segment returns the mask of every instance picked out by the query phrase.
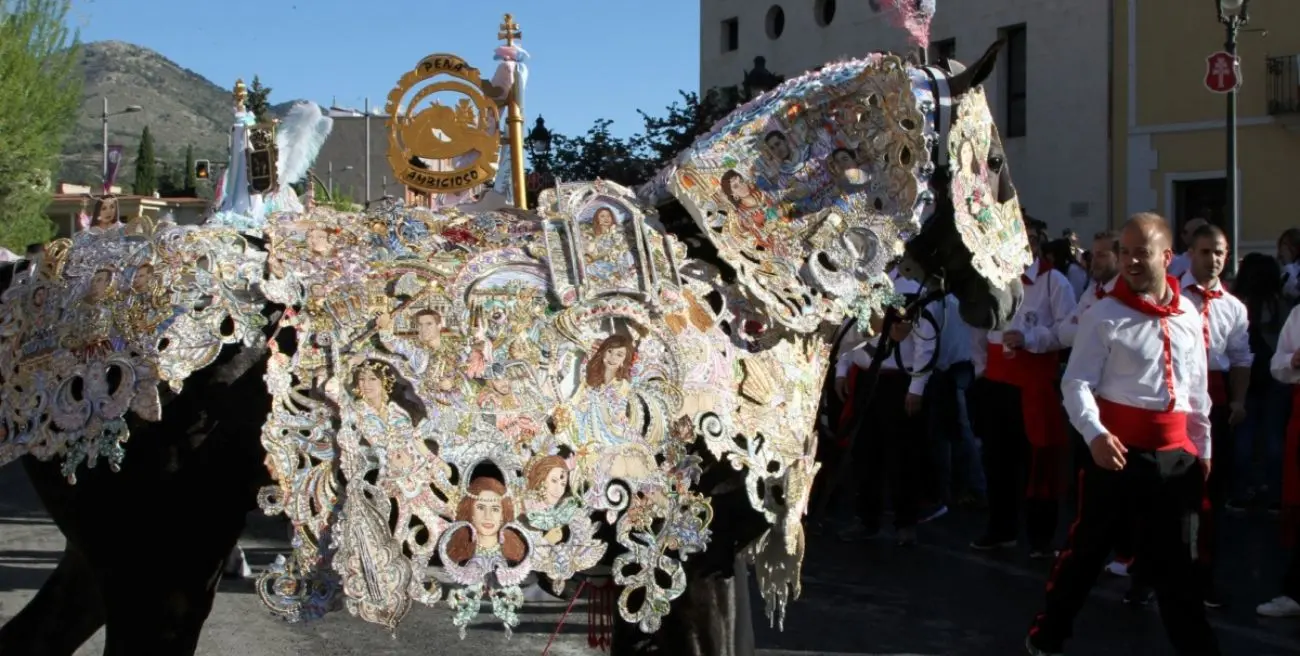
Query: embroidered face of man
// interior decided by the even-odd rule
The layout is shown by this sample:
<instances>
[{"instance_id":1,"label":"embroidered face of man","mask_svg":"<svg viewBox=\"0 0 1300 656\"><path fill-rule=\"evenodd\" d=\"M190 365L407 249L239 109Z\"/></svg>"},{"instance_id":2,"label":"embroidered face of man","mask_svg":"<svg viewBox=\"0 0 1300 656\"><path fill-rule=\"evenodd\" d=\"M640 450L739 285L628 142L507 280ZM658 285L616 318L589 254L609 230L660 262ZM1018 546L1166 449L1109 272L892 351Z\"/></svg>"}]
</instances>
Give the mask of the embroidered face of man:
<instances>
[{"instance_id":1,"label":"embroidered face of man","mask_svg":"<svg viewBox=\"0 0 1300 656\"><path fill-rule=\"evenodd\" d=\"M308 231L306 242L309 250L312 254L322 255L330 255L333 251L333 244L327 231L322 228L314 228Z\"/></svg>"},{"instance_id":2,"label":"embroidered face of man","mask_svg":"<svg viewBox=\"0 0 1300 656\"><path fill-rule=\"evenodd\" d=\"M95 272L92 276L85 296L86 300L93 302L103 300L107 295L112 279L112 272L105 270L100 270Z\"/></svg>"},{"instance_id":3,"label":"embroidered face of man","mask_svg":"<svg viewBox=\"0 0 1300 656\"><path fill-rule=\"evenodd\" d=\"M499 534L503 522L502 499L501 495L494 491L487 490L479 492L472 508L470 523L474 528L481 543L489 538L494 539Z\"/></svg>"},{"instance_id":4,"label":"embroidered face of man","mask_svg":"<svg viewBox=\"0 0 1300 656\"><path fill-rule=\"evenodd\" d=\"M774 131L767 134L764 140L765 144L775 159L782 162L786 162L790 160L793 154L788 141L785 135L778 131Z\"/></svg>"},{"instance_id":5,"label":"embroidered face of man","mask_svg":"<svg viewBox=\"0 0 1300 656\"><path fill-rule=\"evenodd\" d=\"M47 298L48 292L47 288L42 286L35 289L32 294L31 301L32 307L34 311L40 311L44 309Z\"/></svg>"},{"instance_id":6,"label":"embroidered face of man","mask_svg":"<svg viewBox=\"0 0 1300 656\"><path fill-rule=\"evenodd\" d=\"M141 293L147 292L153 281L154 267L150 264L141 264L136 270L133 276L131 286L132 292Z\"/></svg>"},{"instance_id":7,"label":"embroidered face of man","mask_svg":"<svg viewBox=\"0 0 1300 656\"><path fill-rule=\"evenodd\" d=\"M416 315L415 319L417 331L417 337L420 343L431 348L435 348L439 346L441 341L442 319L438 313L430 311L425 311Z\"/></svg>"},{"instance_id":8,"label":"embroidered face of man","mask_svg":"<svg viewBox=\"0 0 1300 656\"><path fill-rule=\"evenodd\" d=\"M831 169L844 182L850 184L863 184L865 176L858 163L853 152L846 148L838 148L831 154Z\"/></svg>"}]
</instances>

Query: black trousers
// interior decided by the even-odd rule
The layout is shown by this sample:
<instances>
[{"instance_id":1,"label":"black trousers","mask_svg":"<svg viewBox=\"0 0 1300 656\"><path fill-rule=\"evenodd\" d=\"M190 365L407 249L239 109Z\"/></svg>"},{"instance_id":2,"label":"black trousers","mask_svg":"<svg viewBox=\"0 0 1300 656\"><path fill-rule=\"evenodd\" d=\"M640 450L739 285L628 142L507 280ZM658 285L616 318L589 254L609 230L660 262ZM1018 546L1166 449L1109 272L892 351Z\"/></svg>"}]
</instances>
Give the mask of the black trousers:
<instances>
[{"instance_id":1,"label":"black trousers","mask_svg":"<svg viewBox=\"0 0 1300 656\"><path fill-rule=\"evenodd\" d=\"M1025 499L1031 458L1031 445L1024 429L1020 390L1015 386L980 378L972 387L968 407L972 415L973 430L983 443L983 457L987 481L988 519L986 537L996 541L1018 540L1021 508L1024 509L1027 537L1031 548L1049 550L1055 535L1059 512L1059 500Z\"/></svg>"},{"instance_id":2,"label":"black trousers","mask_svg":"<svg viewBox=\"0 0 1300 656\"><path fill-rule=\"evenodd\" d=\"M908 416L904 405L911 379L907 374L892 370L881 370L875 393L865 410L868 420L863 422L854 444L853 458L858 476L858 514L865 527L872 531L880 527L886 489L889 493L897 529L912 527L918 523L921 492L924 484L921 468L925 455L924 414Z\"/></svg>"},{"instance_id":3,"label":"black trousers","mask_svg":"<svg viewBox=\"0 0 1300 656\"><path fill-rule=\"evenodd\" d=\"M1287 571L1283 579L1282 594L1300 602L1300 539L1296 539L1293 543L1290 563Z\"/></svg>"},{"instance_id":4,"label":"black trousers","mask_svg":"<svg viewBox=\"0 0 1300 656\"><path fill-rule=\"evenodd\" d=\"M1183 450L1154 452L1129 449L1126 467L1118 473L1090 465L1081 476L1079 513L1072 526L1068 545L1055 564L1047 586L1045 610L1034 619L1030 634L1036 646L1047 651L1060 651L1110 552L1116 531L1127 530L1129 517L1124 508L1134 508L1141 526L1137 546L1145 580L1155 589L1162 620L1170 640L1179 656L1217 656L1220 652L1205 613L1193 561L1196 548L1196 518L1204 493L1204 474L1197 457Z\"/></svg>"},{"instance_id":5,"label":"black trousers","mask_svg":"<svg viewBox=\"0 0 1300 656\"><path fill-rule=\"evenodd\" d=\"M1210 414L1212 466L1198 515L1198 529L1197 554L1195 562L1199 584L1206 590L1213 585L1215 561L1219 550L1220 535L1218 531L1230 487L1233 445L1232 440L1233 430L1229 422L1230 408L1226 403L1212 406ZM1130 508L1130 531L1126 534L1118 536L1115 543L1116 556L1120 558L1135 558L1138 548L1136 543L1140 534L1139 520ZM1137 583L1149 584L1144 575L1142 563L1134 559L1128 571Z\"/></svg>"}]
</instances>

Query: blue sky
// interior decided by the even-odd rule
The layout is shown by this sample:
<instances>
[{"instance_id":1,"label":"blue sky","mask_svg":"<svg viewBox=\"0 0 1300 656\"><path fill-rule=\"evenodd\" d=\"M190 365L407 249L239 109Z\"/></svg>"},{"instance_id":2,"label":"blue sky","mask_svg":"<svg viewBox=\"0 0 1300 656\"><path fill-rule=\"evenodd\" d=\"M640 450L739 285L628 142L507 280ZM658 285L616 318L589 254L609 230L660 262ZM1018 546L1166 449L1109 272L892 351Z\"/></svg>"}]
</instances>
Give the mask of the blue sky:
<instances>
[{"instance_id":1,"label":"blue sky","mask_svg":"<svg viewBox=\"0 0 1300 656\"><path fill-rule=\"evenodd\" d=\"M532 56L526 106L528 127L540 113L552 129L568 134L584 133L598 117L613 119L615 133L623 137L640 131L639 108L655 115L677 98L677 89L697 90L699 69L698 0L660 0L653 2L594 0L419 0L74 0L70 22L80 30L82 41L121 40L147 47L227 88L240 76L249 82L255 73L272 89L272 103L304 98L326 105L336 98L339 105L360 107L367 96L379 107L399 77L424 56L438 51L458 54L490 76L496 64L491 57L503 13L512 11L524 34L522 43Z\"/></svg>"}]
</instances>

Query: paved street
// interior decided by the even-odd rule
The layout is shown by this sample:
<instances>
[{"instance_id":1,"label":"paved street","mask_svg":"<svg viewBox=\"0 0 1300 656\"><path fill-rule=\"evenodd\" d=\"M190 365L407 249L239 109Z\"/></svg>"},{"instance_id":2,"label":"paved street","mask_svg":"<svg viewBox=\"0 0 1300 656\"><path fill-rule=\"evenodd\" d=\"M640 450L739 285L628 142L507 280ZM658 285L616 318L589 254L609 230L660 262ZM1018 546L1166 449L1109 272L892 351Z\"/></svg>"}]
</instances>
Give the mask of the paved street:
<instances>
[{"instance_id":1,"label":"paved street","mask_svg":"<svg viewBox=\"0 0 1300 656\"><path fill-rule=\"evenodd\" d=\"M783 634L767 628L761 614L757 619L762 656L838 654L1007 656L1017 654L1024 631L1041 598L1047 564L1032 563L1017 553L992 558L971 553L964 545L979 523L976 517L950 515L922 528L922 547L902 551L887 543L850 545L813 537L805 570L803 598L791 607ZM484 621L472 628L466 643L459 643L447 611L419 608L409 615L394 638L382 629L340 613L316 624L294 625L280 623L263 610L248 581L225 582L198 649L202 656L363 655L367 656L442 653L502 656L541 654L563 611L562 604L545 604L529 613L508 642L497 625ZM1237 566L1221 577L1233 603L1212 615L1227 655L1269 656L1300 653L1300 621L1255 619L1253 605L1273 595L1284 564L1272 538L1273 524L1265 517L1234 520L1230 528L1242 536L1224 560ZM38 507L19 466L0 468L0 623L9 618L31 597L54 566L62 549L62 538ZM1077 626L1071 654L1169 655L1155 610L1132 610L1119 603L1125 582L1106 575ZM549 653L557 655L593 653L586 646L586 610L579 604ZM255 567L268 563L282 545L264 537L275 534L274 525L257 526L244 542ZM102 647L102 633L77 654L98 655Z\"/></svg>"}]
</instances>

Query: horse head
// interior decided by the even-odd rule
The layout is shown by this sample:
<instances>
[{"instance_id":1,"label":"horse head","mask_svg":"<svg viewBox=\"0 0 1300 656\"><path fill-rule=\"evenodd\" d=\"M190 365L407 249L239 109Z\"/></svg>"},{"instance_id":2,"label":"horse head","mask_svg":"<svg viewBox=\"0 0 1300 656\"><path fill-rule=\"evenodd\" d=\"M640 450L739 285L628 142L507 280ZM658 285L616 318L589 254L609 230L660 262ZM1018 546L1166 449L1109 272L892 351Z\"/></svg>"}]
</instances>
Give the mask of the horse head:
<instances>
[{"instance_id":1,"label":"horse head","mask_svg":"<svg viewBox=\"0 0 1300 656\"><path fill-rule=\"evenodd\" d=\"M703 236L779 326L806 334L855 310L880 310L887 266L906 254L904 270L934 285L944 284L959 299L964 319L977 328L997 328L1011 318L1023 294L1017 278L1031 260L1015 192L1000 141L980 85L993 69L1000 42L971 67L955 73L938 68L913 66L890 54L873 54L864 59L835 63L787 82L742 107L721 122L641 192L644 199L663 202L669 195L690 214Z\"/></svg>"}]
</instances>

